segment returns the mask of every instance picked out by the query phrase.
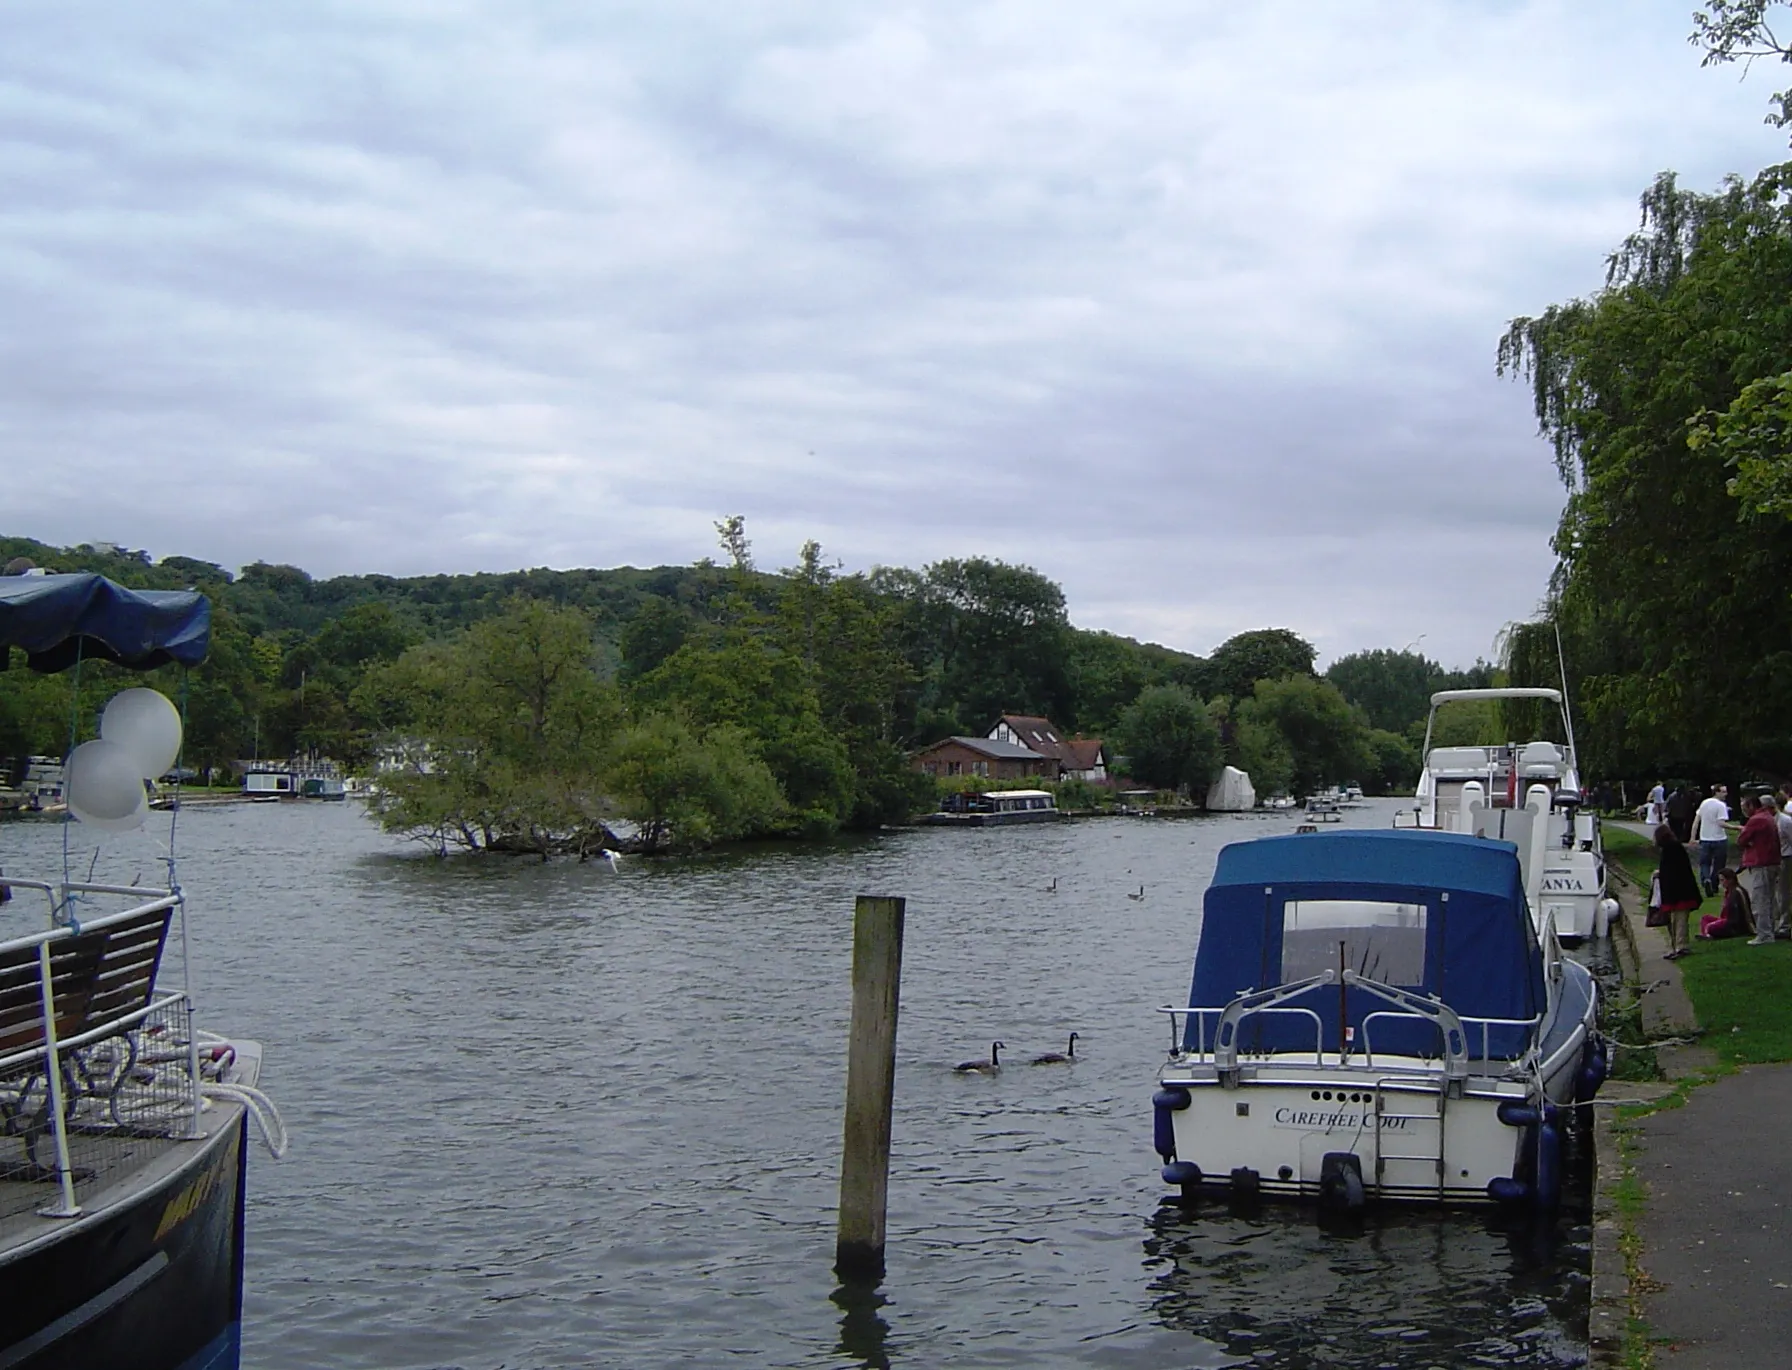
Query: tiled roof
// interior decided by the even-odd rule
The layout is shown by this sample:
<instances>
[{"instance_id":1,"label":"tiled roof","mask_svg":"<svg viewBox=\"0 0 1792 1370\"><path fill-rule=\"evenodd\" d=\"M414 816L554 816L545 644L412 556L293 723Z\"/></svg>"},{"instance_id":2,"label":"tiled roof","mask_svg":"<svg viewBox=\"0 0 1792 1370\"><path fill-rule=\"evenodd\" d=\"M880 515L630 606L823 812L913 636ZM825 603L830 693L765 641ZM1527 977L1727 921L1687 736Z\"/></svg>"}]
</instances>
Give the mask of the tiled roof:
<instances>
[{"instance_id":1,"label":"tiled roof","mask_svg":"<svg viewBox=\"0 0 1792 1370\"><path fill-rule=\"evenodd\" d=\"M1002 715L990 731L1004 724L1034 752L1040 755L1054 758L1066 764L1074 764L1060 730L1047 718L1036 716Z\"/></svg>"},{"instance_id":2,"label":"tiled roof","mask_svg":"<svg viewBox=\"0 0 1792 1370\"><path fill-rule=\"evenodd\" d=\"M1068 768L1076 770L1090 770L1104 761L1102 739L1072 739L1064 744L1066 752L1064 763Z\"/></svg>"},{"instance_id":3,"label":"tiled roof","mask_svg":"<svg viewBox=\"0 0 1792 1370\"><path fill-rule=\"evenodd\" d=\"M954 736L934 743L921 749L917 755L924 754L952 742L992 759L1029 761L1038 759L1040 754L1023 747L985 737Z\"/></svg>"}]
</instances>

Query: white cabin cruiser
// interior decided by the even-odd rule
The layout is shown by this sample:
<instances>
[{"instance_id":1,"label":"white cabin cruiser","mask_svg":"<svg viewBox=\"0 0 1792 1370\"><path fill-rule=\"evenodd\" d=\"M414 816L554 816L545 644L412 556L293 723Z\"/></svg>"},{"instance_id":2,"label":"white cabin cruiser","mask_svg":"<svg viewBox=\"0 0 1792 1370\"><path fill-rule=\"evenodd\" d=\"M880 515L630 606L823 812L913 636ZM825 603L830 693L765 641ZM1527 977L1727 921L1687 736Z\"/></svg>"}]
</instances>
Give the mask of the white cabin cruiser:
<instances>
[{"instance_id":1,"label":"white cabin cruiser","mask_svg":"<svg viewBox=\"0 0 1792 1370\"><path fill-rule=\"evenodd\" d=\"M1547 1209L1559 1195L1561 1131L1568 1106L1589 1100L1606 1076L1605 1046L1594 1030L1598 988L1588 969L1565 958L1546 913L1540 935L1527 906L1517 849L1512 843L1451 833L1353 829L1262 838L1225 847L1207 892L1188 1008L1169 1008L1173 1044L1155 1098L1155 1142L1166 1182L1191 1195L1214 1186L1249 1195L1313 1198L1354 1209L1370 1199L1464 1204L1531 1203Z\"/></svg>"},{"instance_id":2,"label":"white cabin cruiser","mask_svg":"<svg viewBox=\"0 0 1792 1370\"><path fill-rule=\"evenodd\" d=\"M1502 838L1518 845L1534 916L1551 915L1557 936L1570 943L1603 935L1613 907L1608 899L1600 827L1596 815L1583 810L1583 791L1575 753L1571 718L1560 691L1539 686L1439 691L1432 696L1415 807L1396 814L1395 825ZM1558 708L1564 742L1540 741L1467 746L1432 746L1439 708L1454 702L1489 702L1509 699L1537 700Z\"/></svg>"}]
</instances>

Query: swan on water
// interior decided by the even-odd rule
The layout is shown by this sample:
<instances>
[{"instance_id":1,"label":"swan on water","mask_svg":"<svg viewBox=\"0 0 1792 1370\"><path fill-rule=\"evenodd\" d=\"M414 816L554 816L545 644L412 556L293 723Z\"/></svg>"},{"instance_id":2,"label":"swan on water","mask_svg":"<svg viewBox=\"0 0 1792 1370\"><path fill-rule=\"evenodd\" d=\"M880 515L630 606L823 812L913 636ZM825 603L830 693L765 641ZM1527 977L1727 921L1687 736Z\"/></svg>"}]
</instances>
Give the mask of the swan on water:
<instances>
[{"instance_id":1,"label":"swan on water","mask_svg":"<svg viewBox=\"0 0 1792 1370\"><path fill-rule=\"evenodd\" d=\"M959 1073L980 1073L991 1074L1000 1072L999 1053L1006 1045L999 1040L992 1042L988 1059L964 1061L953 1068Z\"/></svg>"},{"instance_id":2,"label":"swan on water","mask_svg":"<svg viewBox=\"0 0 1792 1370\"><path fill-rule=\"evenodd\" d=\"M1134 901L1141 900L1145 897L1145 887L1142 883L1137 892L1127 892L1126 898Z\"/></svg>"},{"instance_id":3,"label":"swan on water","mask_svg":"<svg viewBox=\"0 0 1792 1370\"><path fill-rule=\"evenodd\" d=\"M1073 1031L1069 1035L1066 1051L1062 1053L1056 1052L1047 1052L1033 1058L1031 1065L1043 1065L1075 1062L1075 1048L1080 1034Z\"/></svg>"}]
</instances>

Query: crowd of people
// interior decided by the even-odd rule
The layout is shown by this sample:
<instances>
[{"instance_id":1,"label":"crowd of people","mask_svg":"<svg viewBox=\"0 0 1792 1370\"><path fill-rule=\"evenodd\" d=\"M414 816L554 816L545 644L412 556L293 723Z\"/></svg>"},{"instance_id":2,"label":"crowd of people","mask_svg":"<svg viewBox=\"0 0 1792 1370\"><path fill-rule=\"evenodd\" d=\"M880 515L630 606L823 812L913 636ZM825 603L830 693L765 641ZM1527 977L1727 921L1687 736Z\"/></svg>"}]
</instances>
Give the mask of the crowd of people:
<instances>
[{"instance_id":1,"label":"crowd of people","mask_svg":"<svg viewBox=\"0 0 1792 1370\"><path fill-rule=\"evenodd\" d=\"M1792 938L1792 850L1792 817L1785 792L1743 795L1741 806L1743 820L1737 839L1738 865L1730 866L1728 824L1732 818L1726 785L1717 784L1705 795L1682 785L1670 793L1658 783L1644 806L1646 819L1653 823L1658 865L1652 905L1666 918L1671 946L1667 959L1679 959L1690 952L1689 919L1707 898L1721 896L1718 914L1702 917L1697 936L1706 940L1746 936L1756 945ZM1696 844L1698 869L1695 875L1691 848Z\"/></svg>"}]
</instances>

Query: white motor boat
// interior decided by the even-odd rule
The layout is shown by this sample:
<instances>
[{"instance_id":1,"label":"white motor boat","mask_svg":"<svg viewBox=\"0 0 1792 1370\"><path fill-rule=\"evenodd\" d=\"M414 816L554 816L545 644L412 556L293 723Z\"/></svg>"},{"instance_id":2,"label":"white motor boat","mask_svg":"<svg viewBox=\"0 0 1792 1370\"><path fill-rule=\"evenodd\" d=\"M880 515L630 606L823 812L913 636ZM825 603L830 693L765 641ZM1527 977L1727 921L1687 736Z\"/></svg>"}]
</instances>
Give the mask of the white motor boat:
<instances>
[{"instance_id":1,"label":"white motor boat","mask_svg":"<svg viewBox=\"0 0 1792 1370\"><path fill-rule=\"evenodd\" d=\"M1605 1046L1595 1031L1597 986L1589 970L1564 956L1547 912L1539 935L1528 907L1517 846L1508 842L1440 832L1348 829L1261 838L1224 847L1205 901L1188 1007L1168 1009L1173 1043L1155 1097L1155 1141L1166 1181L1190 1196L1213 1187L1239 1194L1318 1199L1350 1209L1372 1200L1551 1205L1559 1195L1561 1133L1569 1106L1590 1099L1605 1077Z\"/></svg>"},{"instance_id":2,"label":"white motor boat","mask_svg":"<svg viewBox=\"0 0 1792 1370\"><path fill-rule=\"evenodd\" d=\"M1616 904L1607 899L1601 832L1597 816L1584 808L1570 716L1561 691L1536 686L1441 691L1433 695L1415 807L1396 814L1396 825L1495 837L1518 845L1533 913L1539 920L1549 914L1559 938L1571 943L1603 935ZM1469 746L1431 745L1439 710L1450 703L1495 701L1524 698L1554 705L1559 712L1561 741L1508 742Z\"/></svg>"}]
</instances>

